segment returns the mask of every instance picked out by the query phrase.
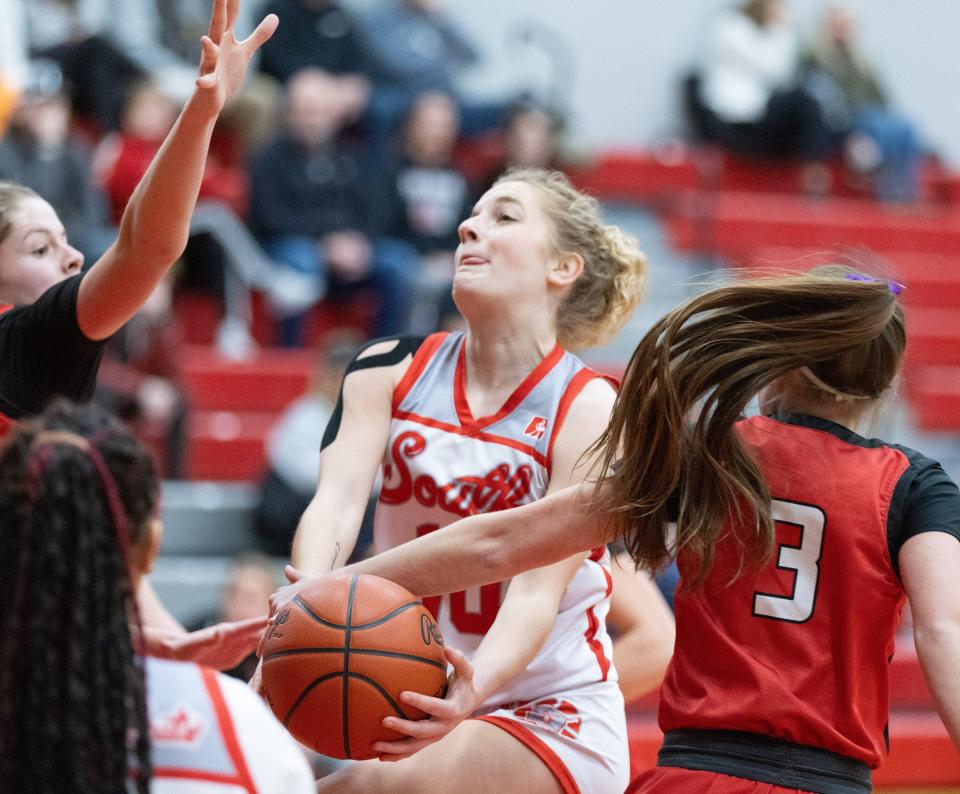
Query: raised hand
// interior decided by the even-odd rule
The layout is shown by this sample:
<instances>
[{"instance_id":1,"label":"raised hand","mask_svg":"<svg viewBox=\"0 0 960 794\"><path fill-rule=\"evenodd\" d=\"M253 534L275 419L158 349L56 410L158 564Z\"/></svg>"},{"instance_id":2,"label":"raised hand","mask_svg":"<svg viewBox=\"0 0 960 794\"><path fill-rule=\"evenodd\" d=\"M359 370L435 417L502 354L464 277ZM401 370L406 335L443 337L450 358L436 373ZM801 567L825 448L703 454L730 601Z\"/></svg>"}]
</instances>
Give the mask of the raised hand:
<instances>
[{"instance_id":1,"label":"raised hand","mask_svg":"<svg viewBox=\"0 0 960 794\"><path fill-rule=\"evenodd\" d=\"M240 0L213 0L212 15L208 34L201 39L202 55L196 84L201 93L209 98L218 112L237 91L244 81L250 61L255 53L273 34L280 22L275 14L268 14L244 41L237 41L234 29L239 12Z\"/></svg>"},{"instance_id":2,"label":"raised hand","mask_svg":"<svg viewBox=\"0 0 960 794\"><path fill-rule=\"evenodd\" d=\"M474 712L482 700L474 685L474 667L462 652L448 646L443 649L447 659L453 667L453 672L445 698L440 699L409 691L401 692L400 699L404 704L413 706L427 713L428 717L417 721L404 720L396 717L385 717L383 722L384 727L406 734L410 737L392 742L376 742L373 746L380 761L389 762L402 760L444 737L460 723Z\"/></svg>"}]
</instances>

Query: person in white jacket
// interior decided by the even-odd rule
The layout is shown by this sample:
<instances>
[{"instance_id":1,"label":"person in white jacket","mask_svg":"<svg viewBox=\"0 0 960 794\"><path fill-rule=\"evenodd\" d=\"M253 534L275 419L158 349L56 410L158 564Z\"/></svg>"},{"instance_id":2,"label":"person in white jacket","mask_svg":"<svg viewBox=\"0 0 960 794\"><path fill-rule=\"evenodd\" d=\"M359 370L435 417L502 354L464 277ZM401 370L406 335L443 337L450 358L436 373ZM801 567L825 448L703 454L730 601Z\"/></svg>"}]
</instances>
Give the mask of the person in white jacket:
<instances>
[{"instance_id":1,"label":"person in white jacket","mask_svg":"<svg viewBox=\"0 0 960 794\"><path fill-rule=\"evenodd\" d=\"M712 117L711 130L716 141L740 154L771 157L797 157L809 161L820 161L829 150L829 140L818 104L796 82L799 58L798 38L785 0L748 0L735 7L721 12L714 21L705 46L700 81L699 99Z\"/></svg>"}]
</instances>

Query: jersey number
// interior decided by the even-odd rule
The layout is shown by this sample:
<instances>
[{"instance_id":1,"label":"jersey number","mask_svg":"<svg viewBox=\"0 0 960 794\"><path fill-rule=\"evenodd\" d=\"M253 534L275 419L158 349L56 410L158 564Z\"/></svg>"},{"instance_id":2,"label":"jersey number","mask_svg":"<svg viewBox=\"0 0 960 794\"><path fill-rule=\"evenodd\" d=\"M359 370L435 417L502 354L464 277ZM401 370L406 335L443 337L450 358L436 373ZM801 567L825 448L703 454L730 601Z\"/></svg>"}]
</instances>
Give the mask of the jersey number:
<instances>
[{"instance_id":1,"label":"jersey number","mask_svg":"<svg viewBox=\"0 0 960 794\"><path fill-rule=\"evenodd\" d=\"M495 583L465 591L453 592L449 594L450 612L450 622L460 633L483 635L492 627L498 613L500 604L500 583ZM431 596L422 598L423 605L438 619L441 596ZM440 528L435 524L424 524L416 528L417 538ZM469 611L467 605L467 594L478 594L479 611Z\"/></svg>"},{"instance_id":2,"label":"jersey number","mask_svg":"<svg viewBox=\"0 0 960 794\"><path fill-rule=\"evenodd\" d=\"M795 571L793 593L788 595L754 592L753 615L795 623L803 623L813 615L820 571L820 564L826 516L820 508L810 505L773 499L771 512L773 521L799 527L800 538L798 547L780 543L777 555L777 569Z\"/></svg>"}]
</instances>

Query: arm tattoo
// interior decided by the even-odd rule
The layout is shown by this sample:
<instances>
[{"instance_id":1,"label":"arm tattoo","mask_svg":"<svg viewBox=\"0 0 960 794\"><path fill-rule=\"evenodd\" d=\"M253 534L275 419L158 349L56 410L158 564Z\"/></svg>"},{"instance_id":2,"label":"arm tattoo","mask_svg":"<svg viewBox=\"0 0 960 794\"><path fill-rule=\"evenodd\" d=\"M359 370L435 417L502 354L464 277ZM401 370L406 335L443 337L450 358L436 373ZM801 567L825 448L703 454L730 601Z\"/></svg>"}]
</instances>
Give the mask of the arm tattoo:
<instances>
[{"instance_id":1,"label":"arm tattoo","mask_svg":"<svg viewBox=\"0 0 960 794\"><path fill-rule=\"evenodd\" d=\"M339 557L341 550L341 546L340 542L336 542L335 547L334 554L331 563L330 570L333 570Z\"/></svg>"}]
</instances>

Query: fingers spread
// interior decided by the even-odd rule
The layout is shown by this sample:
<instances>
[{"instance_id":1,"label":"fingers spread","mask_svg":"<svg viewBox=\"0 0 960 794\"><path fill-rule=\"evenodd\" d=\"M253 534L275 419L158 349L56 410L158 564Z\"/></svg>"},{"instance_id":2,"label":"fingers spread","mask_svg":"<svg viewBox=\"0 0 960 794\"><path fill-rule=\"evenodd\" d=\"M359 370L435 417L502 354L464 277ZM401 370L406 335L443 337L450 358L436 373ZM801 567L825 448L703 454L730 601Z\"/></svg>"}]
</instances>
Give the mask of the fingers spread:
<instances>
[{"instance_id":1,"label":"fingers spread","mask_svg":"<svg viewBox=\"0 0 960 794\"><path fill-rule=\"evenodd\" d=\"M240 0L227 0L226 19L226 30L232 31L236 23L239 14Z\"/></svg>"},{"instance_id":2,"label":"fingers spread","mask_svg":"<svg viewBox=\"0 0 960 794\"><path fill-rule=\"evenodd\" d=\"M251 54L261 47L273 34L277 29L279 22L279 18L274 14L269 14L260 23L257 28L241 43Z\"/></svg>"},{"instance_id":3,"label":"fingers spread","mask_svg":"<svg viewBox=\"0 0 960 794\"><path fill-rule=\"evenodd\" d=\"M213 0L211 19L210 26L208 34L214 43L219 43L221 37L227 26L227 4L226 0Z\"/></svg>"}]
</instances>

